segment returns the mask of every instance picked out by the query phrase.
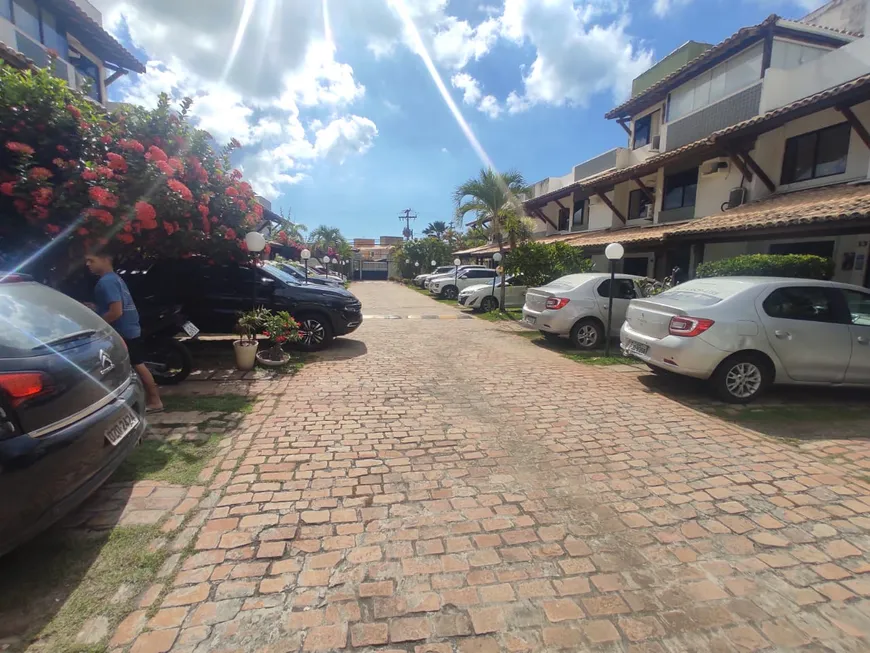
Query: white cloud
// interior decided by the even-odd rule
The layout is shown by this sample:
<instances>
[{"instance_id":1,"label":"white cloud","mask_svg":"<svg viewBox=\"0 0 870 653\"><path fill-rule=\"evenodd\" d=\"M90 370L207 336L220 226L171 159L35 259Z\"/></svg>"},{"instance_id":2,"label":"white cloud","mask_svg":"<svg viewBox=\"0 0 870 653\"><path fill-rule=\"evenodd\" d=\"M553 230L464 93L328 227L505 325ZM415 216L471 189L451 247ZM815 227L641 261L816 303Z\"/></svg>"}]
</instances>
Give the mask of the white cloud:
<instances>
[{"instance_id":1,"label":"white cloud","mask_svg":"<svg viewBox=\"0 0 870 653\"><path fill-rule=\"evenodd\" d=\"M449 154L449 152L448 148L444 147L442 147L441 150L441 152L445 154Z\"/></svg>"},{"instance_id":2,"label":"white cloud","mask_svg":"<svg viewBox=\"0 0 870 653\"><path fill-rule=\"evenodd\" d=\"M452 86L462 91L463 95L463 103L467 105L473 106L491 118L497 118L500 114L502 109L496 97L491 95L484 96L480 82L467 73L458 73L452 76L451 81Z\"/></svg>"},{"instance_id":3,"label":"white cloud","mask_svg":"<svg viewBox=\"0 0 870 653\"><path fill-rule=\"evenodd\" d=\"M501 106L500 106L496 97L492 95L488 95L482 98L478 106L478 110L486 114L491 118L497 118L500 114L502 110Z\"/></svg>"},{"instance_id":4,"label":"white cloud","mask_svg":"<svg viewBox=\"0 0 870 653\"><path fill-rule=\"evenodd\" d=\"M177 101L186 95L195 99L190 113L198 126L208 131L219 143L236 138L243 144L240 165L258 192L273 199L281 195L282 187L306 180L315 161L329 157L341 163L354 154L362 154L372 147L378 129L370 119L348 113L346 108L365 94L365 89L355 78L352 66L339 60L319 2L281 2L277 0L260 1L247 18L238 0L210 0L206 3L171 0L92 0L103 11L105 27L120 34L125 24L135 45L155 57L146 74L121 80L113 88L124 101L154 107L159 92L167 92ZM331 115L325 122L320 119L325 110ZM239 25L247 27L241 35Z\"/></svg>"},{"instance_id":5,"label":"white cloud","mask_svg":"<svg viewBox=\"0 0 870 653\"><path fill-rule=\"evenodd\" d=\"M674 8L679 5L688 5L693 0L655 0L653 7L653 12L660 17L665 17Z\"/></svg>"}]
</instances>

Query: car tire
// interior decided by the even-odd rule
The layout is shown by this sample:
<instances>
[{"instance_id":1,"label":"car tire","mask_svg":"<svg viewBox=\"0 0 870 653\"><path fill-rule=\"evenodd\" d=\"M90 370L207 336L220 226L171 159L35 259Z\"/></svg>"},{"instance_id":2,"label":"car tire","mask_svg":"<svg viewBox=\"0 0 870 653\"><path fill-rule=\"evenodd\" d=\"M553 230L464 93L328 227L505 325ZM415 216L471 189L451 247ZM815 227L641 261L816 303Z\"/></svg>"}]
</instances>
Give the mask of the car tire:
<instances>
[{"instance_id":1,"label":"car tire","mask_svg":"<svg viewBox=\"0 0 870 653\"><path fill-rule=\"evenodd\" d=\"M329 345L334 338L334 331L331 324L328 319L317 313L301 315L297 320L300 326L300 331L306 335L297 343L300 350L309 352L320 351Z\"/></svg>"},{"instance_id":2,"label":"car tire","mask_svg":"<svg viewBox=\"0 0 870 653\"><path fill-rule=\"evenodd\" d=\"M600 347L604 340L604 334L603 329L597 321L591 318L586 318L577 322L572 329L570 333L570 340L573 346L577 349L588 351Z\"/></svg>"},{"instance_id":3,"label":"car tire","mask_svg":"<svg viewBox=\"0 0 870 653\"><path fill-rule=\"evenodd\" d=\"M145 363L157 384L166 386L179 384L189 376L193 368L193 360L189 349L182 343L171 337L148 345L144 353Z\"/></svg>"},{"instance_id":4,"label":"car tire","mask_svg":"<svg viewBox=\"0 0 870 653\"><path fill-rule=\"evenodd\" d=\"M711 378L711 382L718 397L724 402L738 404L744 404L749 403L759 397L769 386L773 380L774 373L768 361L758 354L748 352L732 355L719 365Z\"/></svg>"},{"instance_id":5,"label":"car tire","mask_svg":"<svg viewBox=\"0 0 870 653\"><path fill-rule=\"evenodd\" d=\"M545 340L550 343L555 344L562 342L562 337L557 334L549 332L540 331Z\"/></svg>"},{"instance_id":6,"label":"car tire","mask_svg":"<svg viewBox=\"0 0 870 653\"><path fill-rule=\"evenodd\" d=\"M456 300L458 296L459 292L457 287L450 285L442 289L440 296L445 299L452 300Z\"/></svg>"},{"instance_id":7,"label":"car tire","mask_svg":"<svg viewBox=\"0 0 870 653\"><path fill-rule=\"evenodd\" d=\"M499 303L498 299L493 296L485 296L482 300L480 306L481 310L486 313L491 312L499 308Z\"/></svg>"}]
</instances>

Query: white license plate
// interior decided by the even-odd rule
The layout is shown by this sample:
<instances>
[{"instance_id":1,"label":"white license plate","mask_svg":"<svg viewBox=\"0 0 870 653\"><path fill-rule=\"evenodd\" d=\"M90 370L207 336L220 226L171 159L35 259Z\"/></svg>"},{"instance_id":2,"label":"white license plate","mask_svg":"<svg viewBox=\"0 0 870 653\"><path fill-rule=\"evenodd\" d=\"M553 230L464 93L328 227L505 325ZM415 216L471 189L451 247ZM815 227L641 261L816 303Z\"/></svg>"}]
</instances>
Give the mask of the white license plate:
<instances>
[{"instance_id":1,"label":"white license plate","mask_svg":"<svg viewBox=\"0 0 870 653\"><path fill-rule=\"evenodd\" d=\"M646 355L649 349L649 346L645 344L632 341L628 341L626 346L626 350L629 354Z\"/></svg>"},{"instance_id":2,"label":"white license plate","mask_svg":"<svg viewBox=\"0 0 870 653\"><path fill-rule=\"evenodd\" d=\"M191 338L196 336L200 332L199 328L195 326L192 322L188 321L182 325L183 331Z\"/></svg>"},{"instance_id":3,"label":"white license plate","mask_svg":"<svg viewBox=\"0 0 870 653\"><path fill-rule=\"evenodd\" d=\"M529 324L534 325L536 322L536 317L531 316L527 316L526 318L526 322Z\"/></svg>"},{"instance_id":4,"label":"white license plate","mask_svg":"<svg viewBox=\"0 0 870 653\"><path fill-rule=\"evenodd\" d=\"M129 411L109 428L105 433L106 438L114 447L139 424L139 418L133 413Z\"/></svg>"}]
</instances>

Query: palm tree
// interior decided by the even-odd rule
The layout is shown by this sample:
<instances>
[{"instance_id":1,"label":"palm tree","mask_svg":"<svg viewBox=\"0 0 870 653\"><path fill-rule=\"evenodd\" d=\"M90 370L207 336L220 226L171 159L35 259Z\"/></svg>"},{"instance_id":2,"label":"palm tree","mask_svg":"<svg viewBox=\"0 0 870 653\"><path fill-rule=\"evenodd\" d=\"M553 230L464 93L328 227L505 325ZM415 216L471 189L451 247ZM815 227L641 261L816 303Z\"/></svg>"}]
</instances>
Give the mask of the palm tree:
<instances>
[{"instance_id":1,"label":"palm tree","mask_svg":"<svg viewBox=\"0 0 870 653\"><path fill-rule=\"evenodd\" d=\"M443 239L448 229L448 225L443 221L436 221L429 224L423 231L424 234L428 236L433 236L439 239Z\"/></svg>"},{"instance_id":2,"label":"palm tree","mask_svg":"<svg viewBox=\"0 0 870 653\"><path fill-rule=\"evenodd\" d=\"M498 246L503 261L505 246L505 239L511 237L504 227L512 224L516 227L515 220L522 220L523 210L517 195L527 192L527 185L522 175L516 171L499 173L491 169L481 169L477 177L467 180L454 191L453 198L456 205L456 220L460 225L470 212L476 215L476 224L489 224L489 232ZM505 295L504 281L502 277L500 310L504 311Z\"/></svg>"},{"instance_id":3,"label":"palm tree","mask_svg":"<svg viewBox=\"0 0 870 653\"><path fill-rule=\"evenodd\" d=\"M310 235L311 242L315 249L322 255L327 254L330 249L338 253L348 241L342 234L338 228L322 225L313 230Z\"/></svg>"}]
</instances>

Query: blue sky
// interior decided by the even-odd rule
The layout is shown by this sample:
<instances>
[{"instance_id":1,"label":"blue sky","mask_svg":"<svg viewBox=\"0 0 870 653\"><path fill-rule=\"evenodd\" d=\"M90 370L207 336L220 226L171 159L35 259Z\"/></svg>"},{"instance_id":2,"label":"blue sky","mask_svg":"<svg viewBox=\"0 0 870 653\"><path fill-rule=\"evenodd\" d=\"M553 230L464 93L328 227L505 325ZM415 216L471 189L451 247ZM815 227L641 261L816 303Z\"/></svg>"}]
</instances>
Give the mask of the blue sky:
<instances>
[{"instance_id":1,"label":"blue sky","mask_svg":"<svg viewBox=\"0 0 870 653\"><path fill-rule=\"evenodd\" d=\"M300 0L248 0L247 32L238 38L237 26L247 20L241 3L225 0L208 3L181 3L165 0L96 0L107 27L149 64L149 74L123 80L112 87L113 99L152 104L157 91L196 95L195 118L218 139L237 136L245 145L237 160L257 189L295 219L313 228L321 224L339 227L348 238L401 234L399 211L412 207L419 215L417 233L431 220L452 220L451 190L483 166L435 86L404 15L411 17L421 41L474 133L497 169L519 169L529 182L565 174L577 163L626 141L624 131L602 115L625 97L631 78L687 40L718 42L743 26L755 24L771 13L797 19L821 2L801 0L490 0ZM225 65L237 43L234 65Z\"/></svg>"}]
</instances>

